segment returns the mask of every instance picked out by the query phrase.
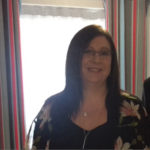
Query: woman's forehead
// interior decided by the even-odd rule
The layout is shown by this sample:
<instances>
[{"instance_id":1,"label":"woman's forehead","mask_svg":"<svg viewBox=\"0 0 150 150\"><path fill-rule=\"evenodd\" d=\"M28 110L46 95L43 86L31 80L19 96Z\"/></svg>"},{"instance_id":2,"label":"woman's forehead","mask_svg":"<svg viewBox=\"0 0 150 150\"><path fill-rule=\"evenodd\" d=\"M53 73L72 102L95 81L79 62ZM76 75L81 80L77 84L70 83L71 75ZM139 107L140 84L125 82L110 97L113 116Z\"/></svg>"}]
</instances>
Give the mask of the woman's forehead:
<instances>
[{"instance_id":1,"label":"woman's forehead","mask_svg":"<svg viewBox=\"0 0 150 150\"><path fill-rule=\"evenodd\" d=\"M88 47L96 47L94 48L98 47L101 48L102 47L106 47L104 48L110 49L111 47L110 43L105 36L97 36L91 40L88 45Z\"/></svg>"}]
</instances>

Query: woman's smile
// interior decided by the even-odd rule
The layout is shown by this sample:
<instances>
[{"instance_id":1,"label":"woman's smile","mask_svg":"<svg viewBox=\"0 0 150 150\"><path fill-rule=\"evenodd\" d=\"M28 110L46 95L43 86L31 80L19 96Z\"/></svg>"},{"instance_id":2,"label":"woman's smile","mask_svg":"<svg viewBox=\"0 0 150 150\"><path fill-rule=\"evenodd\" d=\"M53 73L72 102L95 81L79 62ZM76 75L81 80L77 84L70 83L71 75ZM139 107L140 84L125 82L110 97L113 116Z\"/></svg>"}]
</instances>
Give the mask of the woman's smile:
<instances>
[{"instance_id":1,"label":"woman's smile","mask_svg":"<svg viewBox=\"0 0 150 150\"><path fill-rule=\"evenodd\" d=\"M101 68L91 67L86 68L89 70L87 71L94 72L99 72L103 70Z\"/></svg>"}]
</instances>

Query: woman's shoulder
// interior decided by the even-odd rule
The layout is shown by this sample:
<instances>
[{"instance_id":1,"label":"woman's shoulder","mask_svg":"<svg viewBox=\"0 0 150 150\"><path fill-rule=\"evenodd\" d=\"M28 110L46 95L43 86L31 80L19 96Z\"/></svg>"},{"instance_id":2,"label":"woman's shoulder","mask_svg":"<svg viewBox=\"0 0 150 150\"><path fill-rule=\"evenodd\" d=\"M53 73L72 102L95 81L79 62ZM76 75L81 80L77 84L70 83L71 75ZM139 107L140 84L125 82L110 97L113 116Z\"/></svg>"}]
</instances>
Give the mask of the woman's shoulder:
<instances>
[{"instance_id":1,"label":"woman's shoulder","mask_svg":"<svg viewBox=\"0 0 150 150\"><path fill-rule=\"evenodd\" d=\"M55 101L57 101L63 97L63 92L62 92L55 94L47 98L43 106L44 106L44 107L48 105L52 105Z\"/></svg>"},{"instance_id":2,"label":"woman's shoulder","mask_svg":"<svg viewBox=\"0 0 150 150\"><path fill-rule=\"evenodd\" d=\"M122 91L121 94L121 108L120 110L123 117L127 116L138 117L136 118L140 120L142 118L147 116L147 113L145 108L144 107L142 102L139 98L139 97L125 91Z\"/></svg>"},{"instance_id":3,"label":"woman's shoulder","mask_svg":"<svg viewBox=\"0 0 150 150\"><path fill-rule=\"evenodd\" d=\"M61 99L62 95L62 91L61 93L58 93L49 97L50 98L47 98L45 102L41 108L35 119L35 123L37 120L40 120L41 124L41 128L45 123L46 122L48 121L48 123L51 119L51 110L56 101L59 101L57 100Z\"/></svg>"},{"instance_id":4,"label":"woman's shoulder","mask_svg":"<svg viewBox=\"0 0 150 150\"><path fill-rule=\"evenodd\" d=\"M126 101L134 103L138 103L142 104L142 102L139 97L130 93L125 91L121 91L121 97L122 101Z\"/></svg>"},{"instance_id":5,"label":"woman's shoulder","mask_svg":"<svg viewBox=\"0 0 150 150\"><path fill-rule=\"evenodd\" d=\"M53 127L52 124L52 119L51 110L55 102L59 100L62 96L62 93L58 93L54 95L53 95L48 98L47 99L39 112L35 118L33 122L34 124L34 132L33 143L33 147L35 147L40 149L44 149L45 145L46 147L46 143L47 143L49 138L50 138ZM30 135L30 130L29 133Z\"/></svg>"},{"instance_id":6,"label":"woman's shoulder","mask_svg":"<svg viewBox=\"0 0 150 150\"><path fill-rule=\"evenodd\" d=\"M127 92L123 91L122 90L121 95L122 99L120 111L119 126L122 131L123 131L121 136L123 139L125 134L126 136L127 131L125 131L128 129L132 129L134 137L134 141L137 141L134 143L131 139L130 144L134 147L136 147L138 144L142 146L144 142L148 145L150 144L149 137L150 133L148 119L148 115L146 111L146 110L142 104L142 101L136 96ZM140 135L141 139L139 141L139 137ZM132 140L132 135L131 138ZM126 128L126 130L124 129Z\"/></svg>"}]
</instances>

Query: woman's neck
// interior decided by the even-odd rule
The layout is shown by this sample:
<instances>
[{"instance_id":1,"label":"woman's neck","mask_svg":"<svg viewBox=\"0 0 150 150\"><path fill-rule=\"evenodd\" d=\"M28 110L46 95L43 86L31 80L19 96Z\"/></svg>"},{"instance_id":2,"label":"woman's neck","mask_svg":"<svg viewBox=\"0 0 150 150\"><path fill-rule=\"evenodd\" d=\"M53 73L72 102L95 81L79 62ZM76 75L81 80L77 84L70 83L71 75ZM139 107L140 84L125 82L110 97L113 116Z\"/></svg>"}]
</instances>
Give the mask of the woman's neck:
<instances>
[{"instance_id":1,"label":"woman's neck","mask_svg":"<svg viewBox=\"0 0 150 150\"><path fill-rule=\"evenodd\" d=\"M107 122L107 110L105 102L106 97L107 93L107 89L106 86L97 86L99 87L93 86L86 86L86 88L83 88L83 100L81 104L80 108L77 114L78 115L76 115L72 117L72 121L77 125L85 130L87 130L89 131L96 128L97 127Z\"/></svg>"},{"instance_id":2,"label":"woman's neck","mask_svg":"<svg viewBox=\"0 0 150 150\"><path fill-rule=\"evenodd\" d=\"M104 84L103 86L93 85L88 86L84 86L83 91L83 107L85 107L89 108L89 106L97 107L97 106L101 107L105 107L105 103L107 92L107 86Z\"/></svg>"}]
</instances>

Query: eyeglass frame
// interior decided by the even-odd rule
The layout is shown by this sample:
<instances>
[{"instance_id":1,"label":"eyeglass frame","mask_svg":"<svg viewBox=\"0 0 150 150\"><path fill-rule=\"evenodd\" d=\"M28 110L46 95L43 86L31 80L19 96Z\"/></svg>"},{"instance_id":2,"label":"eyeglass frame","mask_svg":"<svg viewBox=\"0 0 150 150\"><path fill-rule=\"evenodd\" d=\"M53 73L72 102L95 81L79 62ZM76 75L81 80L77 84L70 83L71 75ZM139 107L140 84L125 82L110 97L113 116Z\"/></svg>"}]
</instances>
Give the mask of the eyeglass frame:
<instances>
[{"instance_id":1,"label":"eyeglass frame","mask_svg":"<svg viewBox=\"0 0 150 150\"><path fill-rule=\"evenodd\" d=\"M86 56L88 58L95 58L95 57L97 53L99 57L102 58L107 58L111 56L112 56L112 51L111 50L107 50L103 49L99 51L91 50L92 49L87 49L83 52L83 56Z\"/></svg>"}]
</instances>

